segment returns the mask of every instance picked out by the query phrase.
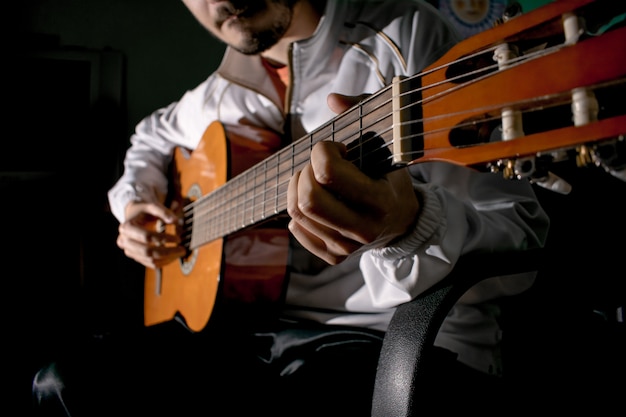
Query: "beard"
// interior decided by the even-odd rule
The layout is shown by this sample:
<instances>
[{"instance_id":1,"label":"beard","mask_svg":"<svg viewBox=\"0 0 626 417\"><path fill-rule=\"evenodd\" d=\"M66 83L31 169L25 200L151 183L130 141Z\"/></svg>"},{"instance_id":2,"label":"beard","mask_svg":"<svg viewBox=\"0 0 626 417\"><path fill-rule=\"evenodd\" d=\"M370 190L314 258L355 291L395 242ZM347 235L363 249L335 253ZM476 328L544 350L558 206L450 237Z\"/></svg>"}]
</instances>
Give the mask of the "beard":
<instances>
[{"instance_id":1,"label":"beard","mask_svg":"<svg viewBox=\"0 0 626 417\"><path fill-rule=\"evenodd\" d=\"M253 55L261 53L272 47L279 41L286 31L289 23L285 25L280 22L274 22L273 26L254 32L246 31L243 41L236 45L231 45L233 48L246 55Z\"/></svg>"},{"instance_id":2,"label":"beard","mask_svg":"<svg viewBox=\"0 0 626 417\"><path fill-rule=\"evenodd\" d=\"M268 6L266 6L266 2L257 0L247 1L240 1L234 0L230 6L221 9L219 19L223 22L233 15L238 16L236 20L229 23L233 28L239 31L241 37L237 43L229 45L234 49L246 55L253 55L261 53L275 45L285 34L291 23L293 12L293 5L299 0L268 0ZM263 18L262 14L266 14L269 6L273 11L269 19Z\"/></svg>"}]
</instances>

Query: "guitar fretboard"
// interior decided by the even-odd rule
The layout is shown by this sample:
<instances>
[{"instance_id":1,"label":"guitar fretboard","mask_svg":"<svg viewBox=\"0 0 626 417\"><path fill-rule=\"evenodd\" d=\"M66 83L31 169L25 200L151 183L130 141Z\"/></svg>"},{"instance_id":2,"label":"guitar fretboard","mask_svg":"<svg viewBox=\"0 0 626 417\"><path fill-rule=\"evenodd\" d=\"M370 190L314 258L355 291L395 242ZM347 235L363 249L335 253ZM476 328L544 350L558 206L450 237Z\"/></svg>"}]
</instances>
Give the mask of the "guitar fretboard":
<instances>
[{"instance_id":1,"label":"guitar fretboard","mask_svg":"<svg viewBox=\"0 0 626 417\"><path fill-rule=\"evenodd\" d=\"M193 202L187 209L186 218L189 227L193 226L190 248L195 248L213 240L272 218L284 212L287 207L287 189L291 177L308 163L314 145L321 141L332 141L345 144L348 149L347 158L365 172L383 174L401 166L403 160L414 159L406 156L413 151L401 142L396 135L408 136L399 121L403 119L410 120L416 116L407 114L420 106L406 106L407 102L416 102L416 96L420 91L414 87L417 78L396 79L393 84L362 101L352 108L238 175L219 188Z\"/></svg>"}]
</instances>

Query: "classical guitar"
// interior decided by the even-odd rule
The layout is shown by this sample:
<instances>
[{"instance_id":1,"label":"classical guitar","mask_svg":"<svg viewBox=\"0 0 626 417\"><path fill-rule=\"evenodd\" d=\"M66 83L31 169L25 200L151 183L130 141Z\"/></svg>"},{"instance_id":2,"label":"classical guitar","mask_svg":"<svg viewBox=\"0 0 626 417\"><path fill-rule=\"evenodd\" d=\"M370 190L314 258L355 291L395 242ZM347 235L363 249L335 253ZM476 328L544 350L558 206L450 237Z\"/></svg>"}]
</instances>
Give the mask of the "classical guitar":
<instances>
[{"instance_id":1,"label":"classical guitar","mask_svg":"<svg viewBox=\"0 0 626 417\"><path fill-rule=\"evenodd\" d=\"M583 165L598 162L598 155L626 140L626 116L624 98L626 94L626 27L601 30L611 19L626 10L624 2L581 0L560 0L513 18L459 43L433 65L415 76L395 79L393 83L300 139L280 149L278 140L249 141L228 131L219 123L210 124L196 150L177 149L172 174L172 198L184 203L184 235L189 255L157 271L147 270L145 280L145 325L150 325L179 318L194 332L205 328L221 295L253 299L269 302L280 300L282 280L286 272L288 235L283 228L267 224L286 214L286 189L291 176L307 163L313 144L327 139L348 145L348 157L365 172L376 176L417 163L441 161L497 173L511 179L536 178L543 176L549 164L568 159Z\"/></svg>"}]
</instances>

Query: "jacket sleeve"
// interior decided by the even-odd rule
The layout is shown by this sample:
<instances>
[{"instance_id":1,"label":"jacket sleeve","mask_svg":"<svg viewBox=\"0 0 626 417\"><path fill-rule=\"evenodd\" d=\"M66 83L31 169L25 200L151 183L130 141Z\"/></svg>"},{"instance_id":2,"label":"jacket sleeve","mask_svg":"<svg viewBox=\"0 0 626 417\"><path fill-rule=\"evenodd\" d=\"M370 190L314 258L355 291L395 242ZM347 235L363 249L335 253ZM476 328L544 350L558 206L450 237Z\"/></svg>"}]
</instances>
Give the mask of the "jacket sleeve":
<instances>
[{"instance_id":1,"label":"jacket sleeve","mask_svg":"<svg viewBox=\"0 0 626 417\"><path fill-rule=\"evenodd\" d=\"M544 246L550 220L539 203L529 182L525 180L508 180L497 174L478 172L469 168L438 162L412 165L409 169L414 180L414 188L422 204L420 215L415 227L407 236L387 247L367 250L361 255L360 266L375 307L388 308L409 301L447 276L453 268L461 255L476 251L489 253L540 247ZM519 283L512 280L502 280L496 290L487 290L483 285L484 294L474 295L472 302L482 301L486 298L515 292Z\"/></svg>"},{"instance_id":2,"label":"jacket sleeve","mask_svg":"<svg viewBox=\"0 0 626 417\"><path fill-rule=\"evenodd\" d=\"M205 129L215 117L207 108L205 98L215 83L215 77L211 76L196 88L185 93L180 100L158 110L140 121L130 139L130 144L124 160L123 174L108 192L109 205L114 216L122 223L125 219L125 207L130 201L163 202L166 196L168 187L167 172L175 150L177 146L194 149L200 140Z\"/></svg>"}]
</instances>

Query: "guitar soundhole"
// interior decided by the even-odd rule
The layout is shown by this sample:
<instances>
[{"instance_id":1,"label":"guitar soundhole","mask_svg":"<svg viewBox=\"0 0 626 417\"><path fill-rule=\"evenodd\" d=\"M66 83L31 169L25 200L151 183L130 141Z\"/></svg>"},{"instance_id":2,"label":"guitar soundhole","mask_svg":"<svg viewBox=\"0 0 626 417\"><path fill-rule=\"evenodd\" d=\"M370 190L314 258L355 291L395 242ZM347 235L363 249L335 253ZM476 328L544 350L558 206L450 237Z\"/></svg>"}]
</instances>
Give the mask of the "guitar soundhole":
<instances>
[{"instance_id":1,"label":"guitar soundhole","mask_svg":"<svg viewBox=\"0 0 626 417\"><path fill-rule=\"evenodd\" d=\"M183 258L179 258L179 263L181 271L184 275L189 275L192 271L196 263L198 254L198 250L188 251L188 255Z\"/></svg>"},{"instance_id":2,"label":"guitar soundhole","mask_svg":"<svg viewBox=\"0 0 626 417\"><path fill-rule=\"evenodd\" d=\"M202 197L202 191L200 187L197 183L193 183L190 187L185 198L183 199L182 203L185 208L184 219L184 224L182 234L183 245L186 249L187 253L184 257L179 259L180 268L182 273L185 275L189 275L192 271L196 263L198 255L198 249L191 249L191 244L194 218L192 206L194 202Z\"/></svg>"},{"instance_id":3,"label":"guitar soundhole","mask_svg":"<svg viewBox=\"0 0 626 417\"><path fill-rule=\"evenodd\" d=\"M192 272L197 260L198 254L198 249L191 249L191 236L193 228L193 215L185 215L185 225L183 231L182 237L183 241L182 243L186 250L187 251L185 256L179 259L179 263L180 269L183 275L188 275ZM185 205L188 206L190 202L189 200L185 201Z\"/></svg>"}]
</instances>

